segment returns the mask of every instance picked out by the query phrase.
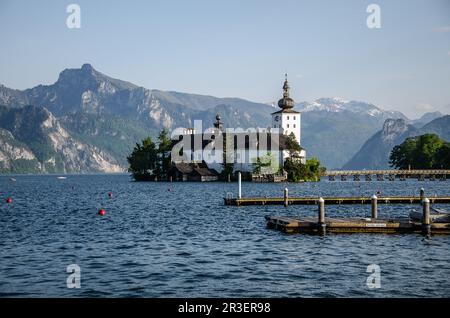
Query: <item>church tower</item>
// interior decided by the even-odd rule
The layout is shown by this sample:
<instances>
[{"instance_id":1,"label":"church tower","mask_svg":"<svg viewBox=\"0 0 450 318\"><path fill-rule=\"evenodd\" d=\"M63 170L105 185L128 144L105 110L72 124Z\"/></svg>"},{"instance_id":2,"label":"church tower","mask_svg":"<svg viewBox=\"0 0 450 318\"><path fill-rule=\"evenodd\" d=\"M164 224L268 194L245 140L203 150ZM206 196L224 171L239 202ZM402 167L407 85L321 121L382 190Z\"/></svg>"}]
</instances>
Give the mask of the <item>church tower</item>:
<instances>
[{"instance_id":1,"label":"church tower","mask_svg":"<svg viewBox=\"0 0 450 318\"><path fill-rule=\"evenodd\" d=\"M282 109L272 114L272 128L280 129L281 133L288 136L293 133L298 143L301 144L301 113L293 110L295 103L293 99L289 95L289 91L290 87L287 78L287 73L285 76L285 81L283 87L283 98L278 101L278 106Z\"/></svg>"}]
</instances>

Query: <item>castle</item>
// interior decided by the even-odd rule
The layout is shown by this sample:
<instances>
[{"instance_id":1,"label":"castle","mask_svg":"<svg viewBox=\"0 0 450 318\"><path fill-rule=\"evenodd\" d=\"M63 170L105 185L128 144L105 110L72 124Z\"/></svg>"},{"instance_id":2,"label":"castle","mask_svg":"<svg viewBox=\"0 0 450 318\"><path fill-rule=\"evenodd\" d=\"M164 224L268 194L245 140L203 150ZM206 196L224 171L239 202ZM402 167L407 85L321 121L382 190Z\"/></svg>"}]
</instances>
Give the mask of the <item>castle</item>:
<instances>
[{"instance_id":1,"label":"castle","mask_svg":"<svg viewBox=\"0 0 450 318\"><path fill-rule=\"evenodd\" d=\"M293 154L287 148L288 137L293 135L296 141L301 145L301 113L294 110L295 102L289 95L290 86L286 76L283 87L283 96L278 102L280 110L272 113L272 126L266 128L240 129L224 128L220 115L216 115L216 121L213 128L202 133L197 133L194 128L184 129L180 132L180 138L176 141L172 151L173 171L172 175L177 180L191 180L208 181L217 179L217 175L223 171L225 162L233 165L233 172L254 173L255 163L261 161L261 157L268 156L275 167L271 172L261 172L269 174L280 174L287 158ZM306 151L302 149L294 154L295 159L306 163ZM173 156L180 153L182 156Z\"/></svg>"}]
</instances>

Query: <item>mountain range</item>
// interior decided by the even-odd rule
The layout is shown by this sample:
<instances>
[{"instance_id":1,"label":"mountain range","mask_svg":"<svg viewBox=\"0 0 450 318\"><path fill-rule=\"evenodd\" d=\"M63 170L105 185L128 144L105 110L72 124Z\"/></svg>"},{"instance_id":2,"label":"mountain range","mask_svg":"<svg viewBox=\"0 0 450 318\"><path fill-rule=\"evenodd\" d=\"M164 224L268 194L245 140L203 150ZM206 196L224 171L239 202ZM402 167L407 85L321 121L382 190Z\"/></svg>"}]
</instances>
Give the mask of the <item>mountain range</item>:
<instances>
[{"instance_id":1,"label":"mountain range","mask_svg":"<svg viewBox=\"0 0 450 318\"><path fill-rule=\"evenodd\" d=\"M421 135L428 133L433 133L438 135L445 140L450 141L450 115L446 115L435 119L421 127L418 127L414 124L408 123L403 119L387 119L384 124L382 129L365 142L361 148L343 167L343 169L384 169L389 168L389 159L390 153L393 147L402 143L406 138Z\"/></svg>"},{"instance_id":2,"label":"mountain range","mask_svg":"<svg viewBox=\"0 0 450 318\"><path fill-rule=\"evenodd\" d=\"M126 157L137 142L149 135L154 137L162 128L192 127L194 120L202 120L204 128L211 126L217 113L221 114L222 120L227 127L269 127L274 108L266 104L253 102L238 98L225 98L144 88L125 81L110 77L96 70L89 64L84 64L81 68L63 70L54 84L37 86L26 90L17 90L0 85L0 172L71 172L75 173L94 172L114 172L125 171L127 167ZM317 156L328 169L341 167L359 150L366 140L383 127L383 123L389 118L400 119L412 124L402 113L383 110L370 103L343 100L339 98L323 98L310 102L300 102L295 108L302 112L302 145L307 151L308 156Z\"/></svg>"}]
</instances>

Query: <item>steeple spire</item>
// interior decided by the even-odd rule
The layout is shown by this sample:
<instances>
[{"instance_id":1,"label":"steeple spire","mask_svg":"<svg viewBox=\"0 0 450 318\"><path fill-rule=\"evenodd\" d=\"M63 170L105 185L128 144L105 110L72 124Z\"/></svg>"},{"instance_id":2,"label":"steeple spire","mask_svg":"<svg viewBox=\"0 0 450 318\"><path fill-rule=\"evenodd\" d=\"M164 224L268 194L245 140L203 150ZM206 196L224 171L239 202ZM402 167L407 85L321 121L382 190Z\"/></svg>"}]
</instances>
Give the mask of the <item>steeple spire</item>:
<instances>
[{"instance_id":1,"label":"steeple spire","mask_svg":"<svg viewBox=\"0 0 450 318\"><path fill-rule=\"evenodd\" d=\"M283 87L283 98L279 100L278 105L278 106L284 110L293 108L295 103L294 102L289 96L289 90L290 88L289 83L287 77L287 73L285 73L285 79Z\"/></svg>"}]
</instances>

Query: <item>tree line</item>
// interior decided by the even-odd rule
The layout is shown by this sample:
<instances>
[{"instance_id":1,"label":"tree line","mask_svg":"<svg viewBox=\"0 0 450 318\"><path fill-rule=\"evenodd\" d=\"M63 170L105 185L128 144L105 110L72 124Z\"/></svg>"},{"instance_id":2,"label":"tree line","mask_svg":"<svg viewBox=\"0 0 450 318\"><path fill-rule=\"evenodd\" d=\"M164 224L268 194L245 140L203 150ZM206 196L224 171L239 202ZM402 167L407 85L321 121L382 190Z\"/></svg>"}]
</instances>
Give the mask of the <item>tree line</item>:
<instances>
[{"instance_id":1,"label":"tree line","mask_svg":"<svg viewBox=\"0 0 450 318\"><path fill-rule=\"evenodd\" d=\"M401 144L394 147L390 153L389 164L393 167L399 169L450 169L450 143L442 139L437 134L424 134L424 135L408 138Z\"/></svg>"}]
</instances>

